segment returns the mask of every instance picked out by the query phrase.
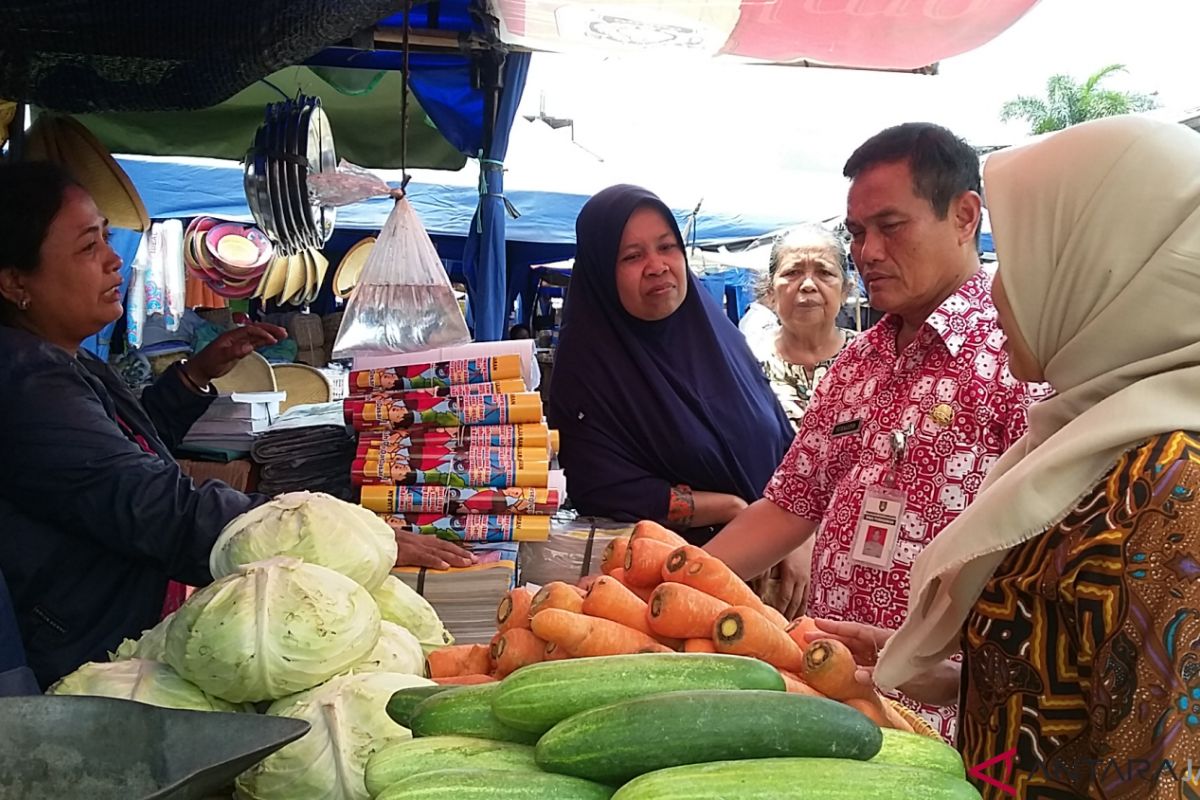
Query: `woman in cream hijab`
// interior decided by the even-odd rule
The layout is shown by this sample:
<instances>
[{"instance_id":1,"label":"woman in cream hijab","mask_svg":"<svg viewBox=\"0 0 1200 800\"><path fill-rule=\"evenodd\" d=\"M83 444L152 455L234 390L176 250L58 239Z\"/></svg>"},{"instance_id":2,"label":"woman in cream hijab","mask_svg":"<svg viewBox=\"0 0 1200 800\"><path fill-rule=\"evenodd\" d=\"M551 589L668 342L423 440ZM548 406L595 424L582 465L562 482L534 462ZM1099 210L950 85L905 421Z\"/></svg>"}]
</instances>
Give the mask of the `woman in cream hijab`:
<instances>
[{"instance_id":1,"label":"woman in cream hijab","mask_svg":"<svg viewBox=\"0 0 1200 800\"><path fill-rule=\"evenodd\" d=\"M824 628L852 645L860 664L870 666L884 640L872 677L881 688L920 686L919 694L947 695L928 676L952 674L944 660L961 650L959 748L969 766L1005 756L988 774L1014 791L980 785L986 797L1182 798L1188 758L1200 755L1200 135L1183 126L1129 116L1084 124L1025 147L991 156L985 170L984 187L1000 264L993 292L1016 378L1050 383L1056 393L1029 412L1029 432L995 465L975 502L928 546L913 567L909 619L894 635L826 622Z\"/></svg>"}]
</instances>

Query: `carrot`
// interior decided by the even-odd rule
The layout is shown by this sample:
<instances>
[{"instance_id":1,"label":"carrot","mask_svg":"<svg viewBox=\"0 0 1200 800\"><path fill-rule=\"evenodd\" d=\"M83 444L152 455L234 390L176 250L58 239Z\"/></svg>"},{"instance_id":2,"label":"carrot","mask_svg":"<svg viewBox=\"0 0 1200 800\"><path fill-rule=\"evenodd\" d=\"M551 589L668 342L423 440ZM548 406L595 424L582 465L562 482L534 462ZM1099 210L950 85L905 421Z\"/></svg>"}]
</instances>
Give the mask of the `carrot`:
<instances>
[{"instance_id":1,"label":"carrot","mask_svg":"<svg viewBox=\"0 0 1200 800\"><path fill-rule=\"evenodd\" d=\"M569 653L563 648L551 641L545 643L543 657L542 661L551 661L567 659L571 657Z\"/></svg>"},{"instance_id":2,"label":"carrot","mask_svg":"<svg viewBox=\"0 0 1200 800\"><path fill-rule=\"evenodd\" d=\"M806 683L797 674L784 670L778 670L785 680L786 692L818 697L826 697Z\"/></svg>"},{"instance_id":3,"label":"carrot","mask_svg":"<svg viewBox=\"0 0 1200 800\"><path fill-rule=\"evenodd\" d=\"M747 606L733 606L720 615L714 624L712 636L718 652L755 657L767 662L779 669L784 669L795 672L802 670L804 662L804 653L786 633L754 608Z\"/></svg>"},{"instance_id":4,"label":"carrot","mask_svg":"<svg viewBox=\"0 0 1200 800\"><path fill-rule=\"evenodd\" d=\"M653 587L649 588L634 586L628 583L624 567L617 567L608 575L623 585L644 601L648 603L653 591Z\"/></svg>"},{"instance_id":5,"label":"carrot","mask_svg":"<svg viewBox=\"0 0 1200 800\"><path fill-rule=\"evenodd\" d=\"M675 548L689 544L686 540L681 536L651 520L644 520L637 523L629 541L635 541L641 538L647 538L656 540Z\"/></svg>"},{"instance_id":6,"label":"carrot","mask_svg":"<svg viewBox=\"0 0 1200 800\"><path fill-rule=\"evenodd\" d=\"M807 650L810 643L806 636L812 634L820 637L823 633L817 626L815 622L811 617L801 616L792 621L785 629L788 634L802 649Z\"/></svg>"},{"instance_id":7,"label":"carrot","mask_svg":"<svg viewBox=\"0 0 1200 800\"><path fill-rule=\"evenodd\" d=\"M683 652L717 653L716 648L711 638L688 638L684 643Z\"/></svg>"},{"instance_id":8,"label":"carrot","mask_svg":"<svg viewBox=\"0 0 1200 800\"><path fill-rule=\"evenodd\" d=\"M689 545L677 549L668 556L663 573L664 580L682 583L724 601L730 605L746 606L754 609L782 630L789 623L784 616L776 610L764 604L754 591L723 562L698 548Z\"/></svg>"},{"instance_id":9,"label":"carrot","mask_svg":"<svg viewBox=\"0 0 1200 800\"><path fill-rule=\"evenodd\" d=\"M528 629L533 594L527 587L517 587L507 593L498 606L496 617L498 632L502 633L515 628L523 628Z\"/></svg>"},{"instance_id":10,"label":"carrot","mask_svg":"<svg viewBox=\"0 0 1200 800\"><path fill-rule=\"evenodd\" d=\"M661 582L663 565L673 549L671 545L649 538L632 539L626 551L625 578L627 583L634 586L652 588Z\"/></svg>"},{"instance_id":11,"label":"carrot","mask_svg":"<svg viewBox=\"0 0 1200 800\"><path fill-rule=\"evenodd\" d=\"M522 628L515 628L499 634L492 647L492 656L496 664L496 674L502 678L520 668L543 660L546 643L529 630Z\"/></svg>"},{"instance_id":12,"label":"carrot","mask_svg":"<svg viewBox=\"0 0 1200 800\"><path fill-rule=\"evenodd\" d=\"M534 615L532 622L532 629L534 634L567 650L572 656L581 657L625 654L643 652L669 652L669 648L662 645L646 634L613 621L581 614L575 614L559 609L548 609Z\"/></svg>"},{"instance_id":13,"label":"carrot","mask_svg":"<svg viewBox=\"0 0 1200 800\"><path fill-rule=\"evenodd\" d=\"M800 673L805 681L832 699L842 701L857 699L870 700L878 694L872 688L859 682L855 676L857 665L850 650L843 642L832 639L818 639L804 649L803 666Z\"/></svg>"},{"instance_id":14,"label":"carrot","mask_svg":"<svg viewBox=\"0 0 1200 800\"><path fill-rule=\"evenodd\" d=\"M625 560L625 554L630 540L626 537L620 537L610 540L603 553L601 565L601 571L606 575L611 575L614 570L623 567Z\"/></svg>"},{"instance_id":15,"label":"carrot","mask_svg":"<svg viewBox=\"0 0 1200 800\"><path fill-rule=\"evenodd\" d=\"M907 732L914 732L913 727L893 708L889 702L873 691L874 697L866 698L854 698L842 701L847 705L859 711L881 727L890 728Z\"/></svg>"},{"instance_id":16,"label":"carrot","mask_svg":"<svg viewBox=\"0 0 1200 800\"><path fill-rule=\"evenodd\" d=\"M647 604L628 588L610 576L602 576L593 583L583 601L582 613L617 622L651 636L655 635L647 620Z\"/></svg>"},{"instance_id":17,"label":"carrot","mask_svg":"<svg viewBox=\"0 0 1200 800\"><path fill-rule=\"evenodd\" d=\"M496 682L497 678L488 674L469 674L457 676L431 679L438 685L471 685L484 684L492 682Z\"/></svg>"},{"instance_id":18,"label":"carrot","mask_svg":"<svg viewBox=\"0 0 1200 800\"><path fill-rule=\"evenodd\" d=\"M491 658L488 645L478 644L466 644L443 647L433 650L427 656L427 672L431 678L448 678L473 674L486 674L492 670Z\"/></svg>"},{"instance_id":19,"label":"carrot","mask_svg":"<svg viewBox=\"0 0 1200 800\"><path fill-rule=\"evenodd\" d=\"M583 595L578 588L561 581L553 581L543 586L532 599L530 609L531 616L536 614L546 609L561 609L576 613L582 612Z\"/></svg>"},{"instance_id":20,"label":"carrot","mask_svg":"<svg viewBox=\"0 0 1200 800\"><path fill-rule=\"evenodd\" d=\"M711 638L714 622L729 606L725 602L683 584L663 583L654 589L648 608L648 620L650 629L655 634L685 639Z\"/></svg>"}]
</instances>

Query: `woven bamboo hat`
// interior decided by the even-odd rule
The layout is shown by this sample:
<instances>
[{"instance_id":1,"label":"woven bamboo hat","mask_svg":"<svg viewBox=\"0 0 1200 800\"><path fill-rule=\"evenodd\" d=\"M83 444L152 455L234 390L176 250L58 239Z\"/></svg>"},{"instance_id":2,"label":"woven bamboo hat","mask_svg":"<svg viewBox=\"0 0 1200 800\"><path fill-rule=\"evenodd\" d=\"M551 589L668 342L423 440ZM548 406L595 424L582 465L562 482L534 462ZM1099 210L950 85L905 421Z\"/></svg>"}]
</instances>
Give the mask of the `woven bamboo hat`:
<instances>
[{"instance_id":1,"label":"woven bamboo hat","mask_svg":"<svg viewBox=\"0 0 1200 800\"><path fill-rule=\"evenodd\" d=\"M343 257L336 270L333 282L333 290L335 295L343 299L348 298L357 283L363 267L376 241L375 237L366 237L353 245Z\"/></svg>"}]
</instances>

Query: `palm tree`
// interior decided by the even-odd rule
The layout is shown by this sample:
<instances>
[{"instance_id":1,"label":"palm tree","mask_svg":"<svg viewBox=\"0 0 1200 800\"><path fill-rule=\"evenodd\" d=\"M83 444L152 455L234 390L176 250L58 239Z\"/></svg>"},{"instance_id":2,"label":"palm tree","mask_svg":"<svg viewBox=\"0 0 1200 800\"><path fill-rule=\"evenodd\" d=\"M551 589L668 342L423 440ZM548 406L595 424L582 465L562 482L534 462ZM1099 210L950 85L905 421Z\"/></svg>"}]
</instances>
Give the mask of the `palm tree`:
<instances>
[{"instance_id":1,"label":"palm tree","mask_svg":"<svg viewBox=\"0 0 1200 800\"><path fill-rule=\"evenodd\" d=\"M1079 84L1070 76L1059 73L1048 78L1045 98L1022 95L1005 103L1001 112L1001 120L1024 119L1029 123L1031 135L1036 135L1058 130L1089 120L1122 114L1149 110L1158 106L1155 95L1106 89L1099 86L1111 74L1125 71L1125 64L1112 64L1101 69L1089 76L1084 83Z\"/></svg>"}]
</instances>

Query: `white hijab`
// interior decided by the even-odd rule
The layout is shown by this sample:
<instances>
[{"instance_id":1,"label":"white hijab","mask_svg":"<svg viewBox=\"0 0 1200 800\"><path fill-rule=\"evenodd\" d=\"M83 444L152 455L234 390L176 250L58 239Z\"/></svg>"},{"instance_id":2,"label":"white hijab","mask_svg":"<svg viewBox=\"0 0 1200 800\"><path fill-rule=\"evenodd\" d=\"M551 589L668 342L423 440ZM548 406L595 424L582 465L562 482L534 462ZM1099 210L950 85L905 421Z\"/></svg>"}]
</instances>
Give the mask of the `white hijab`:
<instances>
[{"instance_id":1,"label":"white hijab","mask_svg":"<svg viewBox=\"0 0 1200 800\"><path fill-rule=\"evenodd\" d=\"M975 501L926 548L912 568L909 617L882 652L874 674L881 688L894 689L957 650L962 626L985 585L1011 548L1038 536L1062 520L1128 450L1154 435L1179 429L1200 431L1200 135L1184 126L1136 117L1115 117L1074 127L1035 143L989 157L983 180L1003 282L1017 325L1057 394L1030 409L1029 430L994 466Z\"/></svg>"}]
</instances>

